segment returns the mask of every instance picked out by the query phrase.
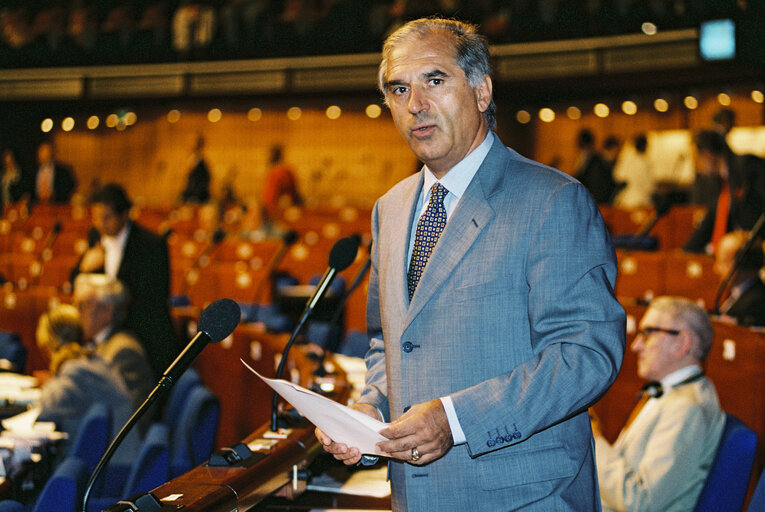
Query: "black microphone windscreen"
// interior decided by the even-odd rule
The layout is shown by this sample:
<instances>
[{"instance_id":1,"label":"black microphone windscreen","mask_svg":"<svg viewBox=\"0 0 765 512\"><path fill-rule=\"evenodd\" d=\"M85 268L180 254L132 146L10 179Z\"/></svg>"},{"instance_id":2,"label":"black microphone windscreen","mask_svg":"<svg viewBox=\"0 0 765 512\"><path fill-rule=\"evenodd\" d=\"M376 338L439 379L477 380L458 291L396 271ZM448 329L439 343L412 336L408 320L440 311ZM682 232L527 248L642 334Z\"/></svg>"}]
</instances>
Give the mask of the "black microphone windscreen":
<instances>
[{"instance_id":1,"label":"black microphone windscreen","mask_svg":"<svg viewBox=\"0 0 765 512\"><path fill-rule=\"evenodd\" d=\"M290 230L285 233L282 237L283 242L286 246L290 246L295 243L298 239L298 233L294 230Z\"/></svg>"},{"instance_id":2,"label":"black microphone windscreen","mask_svg":"<svg viewBox=\"0 0 765 512\"><path fill-rule=\"evenodd\" d=\"M227 298L223 298L215 301L209 305L202 311L198 325L198 330L206 333L210 338L211 343L218 342L230 335L239 323L241 318L241 310L239 304L233 300Z\"/></svg>"},{"instance_id":3,"label":"black microphone windscreen","mask_svg":"<svg viewBox=\"0 0 765 512\"><path fill-rule=\"evenodd\" d=\"M61 221L57 220L52 228L52 233L57 235L58 234L60 233L62 229L62 225Z\"/></svg>"},{"instance_id":4,"label":"black microphone windscreen","mask_svg":"<svg viewBox=\"0 0 765 512\"><path fill-rule=\"evenodd\" d=\"M336 242L332 248L329 257L329 267L334 269L339 272L346 269L354 260L356 256L359 242L357 238L351 236L340 239Z\"/></svg>"},{"instance_id":5,"label":"black microphone windscreen","mask_svg":"<svg viewBox=\"0 0 765 512\"><path fill-rule=\"evenodd\" d=\"M223 241L226 235L226 231L221 228L218 228L213 234L212 239L212 243L216 245Z\"/></svg>"}]
</instances>

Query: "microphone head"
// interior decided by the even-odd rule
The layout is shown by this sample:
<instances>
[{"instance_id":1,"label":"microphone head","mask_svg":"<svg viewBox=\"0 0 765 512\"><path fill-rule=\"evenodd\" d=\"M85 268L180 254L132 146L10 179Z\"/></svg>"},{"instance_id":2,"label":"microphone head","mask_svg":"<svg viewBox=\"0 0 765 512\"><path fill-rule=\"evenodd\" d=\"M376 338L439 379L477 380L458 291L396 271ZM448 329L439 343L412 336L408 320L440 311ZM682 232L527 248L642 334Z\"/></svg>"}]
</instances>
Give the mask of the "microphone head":
<instances>
[{"instance_id":1,"label":"microphone head","mask_svg":"<svg viewBox=\"0 0 765 512\"><path fill-rule=\"evenodd\" d=\"M216 245L223 241L226 235L226 231L221 228L219 228L214 231L212 238L212 243Z\"/></svg>"},{"instance_id":2,"label":"microphone head","mask_svg":"<svg viewBox=\"0 0 765 512\"><path fill-rule=\"evenodd\" d=\"M354 260L356 256L359 243L358 237L349 236L341 239L336 242L332 248L329 257L329 266L339 272L346 269Z\"/></svg>"},{"instance_id":3,"label":"microphone head","mask_svg":"<svg viewBox=\"0 0 765 512\"><path fill-rule=\"evenodd\" d=\"M241 318L241 309L237 302L227 298L223 298L215 301L209 305L202 311L198 325L198 330L206 333L210 338L211 343L218 342L230 335L239 323Z\"/></svg>"},{"instance_id":4,"label":"microphone head","mask_svg":"<svg viewBox=\"0 0 765 512\"><path fill-rule=\"evenodd\" d=\"M57 235L58 234L61 232L62 228L62 224L60 220L57 220L53 226L52 229L52 233Z\"/></svg>"},{"instance_id":5,"label":"microphone head","mask_svg":"<svg viewBox=\"0 0 765 512\"><path fill-rule=\"evenodd\" d=\"M295 243L298 239L299 238L298 233L294 230L290 230L283 234L282 239L283 242L285 246L290 246Z\"/></svg>"}]
</instances>

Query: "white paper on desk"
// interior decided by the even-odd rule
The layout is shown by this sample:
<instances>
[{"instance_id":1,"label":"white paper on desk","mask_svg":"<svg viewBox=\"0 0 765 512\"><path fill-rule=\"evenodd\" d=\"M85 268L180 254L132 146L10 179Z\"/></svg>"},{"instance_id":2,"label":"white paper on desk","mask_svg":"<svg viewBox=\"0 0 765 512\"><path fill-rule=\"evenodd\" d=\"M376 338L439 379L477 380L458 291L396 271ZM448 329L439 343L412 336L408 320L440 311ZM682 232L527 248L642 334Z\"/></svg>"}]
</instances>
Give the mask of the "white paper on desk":
<instances>
[{"instance_id":1,"label":"white paper on desk","mask_svg":"<svg viewBox=\"0 0 765 512\"><path fill-rule=\"evenodd\" d=\"M41 411L41 408L32 408L9 418L2 420L2 425L5 430L13 432L30 432L34 430L34 425Z\"/></svg>"},{"instance_id":2,"label":"white paper on desk","mask_svg":"<svg viewBox=\"0 0 765 512\"><path fill-rule=\"evenodd\" d=\"M243 364L294 407L306 418L336 442L343 443L349 446L356 447L364 454L377 455L386 455L377 451L375 446L378 442L388 440L378 432L387 428L387 424L370 417L360 412L333 401L298 385L279 379L271 379L264 377L242 360Z\"/></svg>"}]
</instances>

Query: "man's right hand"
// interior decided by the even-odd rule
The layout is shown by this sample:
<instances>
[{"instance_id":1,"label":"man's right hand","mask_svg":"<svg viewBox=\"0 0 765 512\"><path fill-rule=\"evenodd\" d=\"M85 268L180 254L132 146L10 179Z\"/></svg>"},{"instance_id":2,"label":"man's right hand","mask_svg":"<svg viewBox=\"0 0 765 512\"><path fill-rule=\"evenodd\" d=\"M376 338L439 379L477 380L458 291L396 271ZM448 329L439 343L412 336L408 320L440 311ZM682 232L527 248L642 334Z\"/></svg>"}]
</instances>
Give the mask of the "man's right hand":
<instances>
[{"instance_id":1,"label":"man's right hand","mask_svg":"<svg viewBox=\"0 0 765 512\"><path fill-rule=\"evenodd\" d=\"M347 465L354 465L361 460L362 455L357 447L350 447L342 443L337 443L330 439L321 429L315 428L315 433L317 440L322 444L325 451L333 455L336 459L341 461ZM379 412L374 406L367 404L354 404L349 407L378 420L382 420Z\"/></svg>"},{"instance_id":2,"label":"man's right hand","mask_svg":"<svg viewBox=\"0 0 765 512\"><path fill-rule=\"evenodd\" d=\"M86 250L84 254L79 266L79 271L82 273L89 273L100 269L104 267L105 257L105 253L100 244Z\"/></svg>"}]
</instances>

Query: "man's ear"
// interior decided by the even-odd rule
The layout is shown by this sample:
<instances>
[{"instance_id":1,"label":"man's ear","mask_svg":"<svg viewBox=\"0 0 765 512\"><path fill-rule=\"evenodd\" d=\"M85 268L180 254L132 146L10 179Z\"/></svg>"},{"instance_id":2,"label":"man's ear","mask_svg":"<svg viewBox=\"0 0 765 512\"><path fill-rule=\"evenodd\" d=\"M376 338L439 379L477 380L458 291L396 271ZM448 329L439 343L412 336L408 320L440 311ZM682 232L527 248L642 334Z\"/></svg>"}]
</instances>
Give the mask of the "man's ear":
<instances>
[{"instance_id":1,"label":"man's ear","mask_svg":"<svg viewBox=\"0 0 765 512\"><path fill-rule=\"evenodd\" d=\"M684 357L692 353L694 346L694 342L693 338L689 332L684 330L679 333L677 340L678 342L675 348L675 353L678 359L682 359Z\"/></svg>"},{"instance_id":2,"label":"man's ear","mask_svg":"<svg viewBox=\"0 0 765 512\"><path fill-rule=\"evenodd\" d=\"M474 88L476 95L476 100L479 111L483 113L488 109L492 98L493 86L491 78L487 73L483 78L479 84Z\"/></svg>"}]
</instances>

